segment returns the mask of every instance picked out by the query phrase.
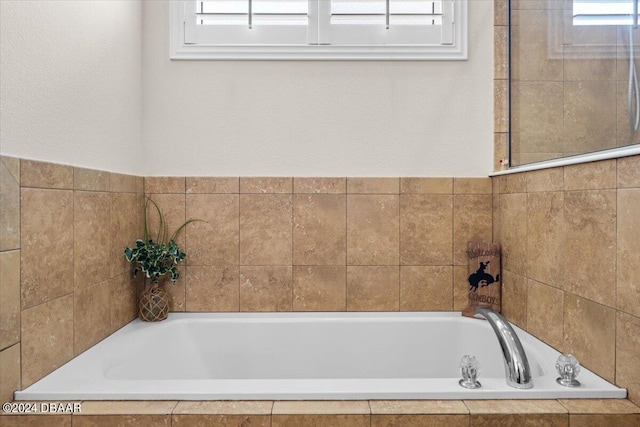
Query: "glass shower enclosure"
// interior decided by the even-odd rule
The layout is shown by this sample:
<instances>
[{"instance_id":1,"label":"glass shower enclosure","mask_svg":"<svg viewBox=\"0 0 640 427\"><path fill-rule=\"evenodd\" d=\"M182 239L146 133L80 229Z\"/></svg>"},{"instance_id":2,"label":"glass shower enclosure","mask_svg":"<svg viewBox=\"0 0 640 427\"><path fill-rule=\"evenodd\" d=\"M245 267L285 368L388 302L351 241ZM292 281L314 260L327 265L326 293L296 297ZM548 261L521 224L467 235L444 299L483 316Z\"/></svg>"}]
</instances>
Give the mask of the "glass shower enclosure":
<instances>
[{"instance_id":1,"label":"glass shower enclosure","mask_svg":"<svg viewBox=\"0 0 640 427\"><path fill-rule=\"evenodd\" d=\"M510 34L510 165L515 166L636 144L640 144L640 97L637 62L640 55L640 31L638 27L638 0L509 0Z\"/></svg>"}]
</instances>

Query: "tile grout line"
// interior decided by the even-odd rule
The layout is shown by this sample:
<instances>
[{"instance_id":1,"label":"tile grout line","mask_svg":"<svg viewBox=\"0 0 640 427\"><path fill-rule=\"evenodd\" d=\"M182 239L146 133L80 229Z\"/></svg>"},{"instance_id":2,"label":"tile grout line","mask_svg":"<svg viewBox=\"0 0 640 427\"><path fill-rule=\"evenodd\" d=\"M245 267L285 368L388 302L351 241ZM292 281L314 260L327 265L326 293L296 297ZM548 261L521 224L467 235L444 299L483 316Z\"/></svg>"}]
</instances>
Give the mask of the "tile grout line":
<instances>
[{"instance_id":1,"label":"tile grout line","mask_svg":"<svg viewBox=\"0 0 640 427\"><path fill-rule=\"evenodd\" d=\"M242 229L241 225L242 207L242 201L243 199L241 189L241 177L238 177L238 205L237 216L238 238L238 287L237 291L238 295L238 312L242 312L242 294L241 290L242 286L242 261L241 257L242 235L241 231Z\"/></svg>"},{"instance_id":2,"label":"tile grout line","mask_svg":"<svg viewBox=\"0 0 640 427\"><path fill-rule=\"evenodd\" d=\"M291 284L291 312L295 312L294 302L295 270L296 265L295 262L295 241L294 237L295 229L295 217L296 197L294 191L294 182L292 177L291 180L291 210L290 214L291 228L291 278L290 276Z\"/></svg>"},{"instance_id":3,"label":"tile grout line","mask_svg":"<svg viewBox=\"0 0 640 427\"><path fill-rule=\"evenodd\" d=\"M349 285L349 228L348 224L349 214L349 208L348 185L348 179L349 178L345 177L345 192L344 196L345 204L345 311L348 312L349 310L349 291L348 293Z\"/></svg>"}]
</instances>

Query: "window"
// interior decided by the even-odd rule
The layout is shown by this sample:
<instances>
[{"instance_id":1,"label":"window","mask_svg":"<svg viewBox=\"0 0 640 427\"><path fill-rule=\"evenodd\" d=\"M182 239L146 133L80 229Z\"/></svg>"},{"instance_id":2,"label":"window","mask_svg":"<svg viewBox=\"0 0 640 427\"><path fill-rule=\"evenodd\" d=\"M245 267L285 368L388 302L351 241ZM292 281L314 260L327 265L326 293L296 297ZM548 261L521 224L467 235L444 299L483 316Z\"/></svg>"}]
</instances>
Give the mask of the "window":
<instances>
[{"instance_id":1,"label":"window","mask_svg":"<svg viewBox=\"0 0 640 427\"><path fill-rule=\"evenodd\" d=\"M573 25L581 26L588 25L637 25L638 5L637 0L573 0ZM633 19L635 12L636 20Z\"/></svg>"},{"instance_id":2,"label":"window","mask_svg":"<svg viewBox=\"0 0 640 427\"><path fill-rule=\"evenodd\" d=\"M467 0L185 0L171 2L171 59L245 59L346 60L370 59L375 60L466 60L466 22Z\"/></svg>"}]
</instances>

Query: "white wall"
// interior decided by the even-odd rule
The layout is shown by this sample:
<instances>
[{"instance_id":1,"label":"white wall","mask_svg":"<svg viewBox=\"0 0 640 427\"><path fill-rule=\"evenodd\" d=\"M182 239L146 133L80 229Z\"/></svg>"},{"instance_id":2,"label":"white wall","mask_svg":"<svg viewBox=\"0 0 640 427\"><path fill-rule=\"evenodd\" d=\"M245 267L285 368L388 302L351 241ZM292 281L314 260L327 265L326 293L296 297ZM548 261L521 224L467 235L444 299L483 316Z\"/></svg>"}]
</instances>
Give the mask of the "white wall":
<instances>
[{"instance_id":1,"label":"white wall","mask_svg":"<svg viewBox=\"0 0 640 427\"><path fill-rule=\"evenodd\" d=\"M26 1L0 0L1 64L0 75L0 153L7 155L122 172L155 175L427 176L485 176L492 170L492 62L493 0L469 0L469 61L460 62L261 62L169 61L169 4L164 0Z\"/></svg>"},{"instance_id":2,"label":"white wall","mask_svg":"<svg viewBox=\"0 0 640 427\"><path fill-rule=\"evenodd\" d=\"M4 155L61 163L120 172L140 173L141 133L141 4L139 0L67 1L24 1L0 0L0 152Z\"/></svg>"},{"instance_id":3,"label":"white wall","mask_svg":"<svg viewBox=\"0 0 640 427\"><path fill-rule=\"evenodd\" d=\"M144 1L143 6L143 145L147 161L145 173L151 175L192 175L377 176L485 176L492 170L493 130L493 0L469 0L469 60L464 62L263 62L169 61L169 8L166 1Z\"/></svg>"}]
</instances>

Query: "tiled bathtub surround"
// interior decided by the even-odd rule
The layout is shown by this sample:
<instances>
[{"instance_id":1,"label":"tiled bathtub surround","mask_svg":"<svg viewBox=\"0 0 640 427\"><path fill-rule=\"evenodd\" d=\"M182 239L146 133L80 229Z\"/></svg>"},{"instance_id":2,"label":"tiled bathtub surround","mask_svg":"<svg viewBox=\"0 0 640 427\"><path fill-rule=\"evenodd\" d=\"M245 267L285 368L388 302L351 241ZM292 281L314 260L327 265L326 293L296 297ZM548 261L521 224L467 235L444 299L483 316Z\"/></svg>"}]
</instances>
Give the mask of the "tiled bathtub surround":
<instances>
[{"instance_id":1,"label":"tiled bathtub surround","mask_svg":"<svg viewBox=\"0 0 640 427\"><path fill-rule=\"evenodd\" d=\"M133 242L138 235L142 218L143 178L55 164L0 157L1 186L0 193L2 211L0 229L0 326L0 401L11 401L13 391L28 386L101 340L136 317L136 288L132 282L130 268L121 255L124 246Z\"/></svg>"},{"instance_id":2,"label":"tiled bathtub surround","mask_svg":"<svg viewBox=\"0 0 640 427\"><path fill-rule=\"evenodd\" d=\"M3 426L11 427L20 425L41 426L92 426L133 425L142 427L151 426L198 426L221 427L237 426L280 427L396 427L440 426L444 427L483 426L597 426L619 427L636 426L640 421L640 409L627 400L584 400L550 400L394 401L152 401L107 402L103 401L82 402L80 413L53 415L0 415Z\"/></svg>"},{"instance_id":3,"label":"tiled bathtub surround","mask_svg":"<svg viewBox=\"0 0 640 427\"><path fill-rule=\"evenodd\" d=\"M1 401L10 400L13 390L24 388L95 344L136 316L136 287L130 276L130 269L120 252L141 235L143 192L152 198L163 208L171 229L191 217L206 221L191 224L179 239L188 256L178 283L168 286L173 311L376 311L461 309L464 305L467 264L464 252L467 240L489 240L492 235L492 190L490 178L258 178L158 177L142 178L48 163L2 157L0 168L2 175L1 280L2 304Z\"/></svg>"},{"instance_id":4,"label":"tiled bathtub surround","mask_svg":"<svg viewBox=\"0 0 640 427\"><path fill-rule=\"evenodd\" d=\"M466 242L472 240L490 241L492 234L492 209L491 182L488 178L228 178L153 177L145 179L145 193L154 199L167 213L171 228L192 217L207 221L190 224L182 240L187 256L181 281L175 286L170 285L173 311L346 311L449 310L463 308L467 273Z\"/></svg>"},{"instance_id":5,"label":"tiled bathtub surround","mask_svg":"<svg viewBox=\"0 0 640 427\"><path fill-rule=\"evenodd\" d=\"M640 155L597 162L502 176L493 178L494 192L494 238L503 247L503 311L511 321L563 352L575 354L582 364L606 379L628 389L630 400L640 402L640 292L640 229L638 222L640 207Z\"/></svg>"}]
</instances>

